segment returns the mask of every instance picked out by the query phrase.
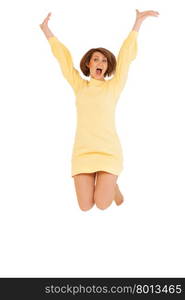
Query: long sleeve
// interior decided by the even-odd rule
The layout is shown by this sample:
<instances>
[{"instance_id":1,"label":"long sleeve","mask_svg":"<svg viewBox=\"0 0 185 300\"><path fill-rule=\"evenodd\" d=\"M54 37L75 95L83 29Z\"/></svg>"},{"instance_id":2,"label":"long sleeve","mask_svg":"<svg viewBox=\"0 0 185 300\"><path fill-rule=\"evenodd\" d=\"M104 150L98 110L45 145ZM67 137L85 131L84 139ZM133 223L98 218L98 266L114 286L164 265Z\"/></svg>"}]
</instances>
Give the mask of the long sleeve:
<instances>
[{"instance_id":1,"label":"long sleeve","mask_svg":"<svg viewBox=\"0 0 185 300\"><path fill-rule=\"evenodd\" d=\"M77 94L78 90L83 86L84 86L86 82L80 75L78 71L74 68L72 59L71 55L69 51L64 44L59 41L55 36L53 36L48 39L49 44L50 44L53 55L55 56L59 63L62 73L65 78L69 83L73 89L75 94Z\"/></svg>"},{"instance_id":2,"label":"long sleeve","mask_svg":"<svg viewBox=\"0 0 185 300\"><path fill-rule=\"evenodd\" d=\"M129 68L131 62L136 58L138 50L137 40L138 32L134 30L132 30L124 41L120 49L117 59L116 71L113 77L110 81L112 85L113 84L118 94L121 92L125 85L128 76L128 72Z\"/></svg>"}]
</instances>

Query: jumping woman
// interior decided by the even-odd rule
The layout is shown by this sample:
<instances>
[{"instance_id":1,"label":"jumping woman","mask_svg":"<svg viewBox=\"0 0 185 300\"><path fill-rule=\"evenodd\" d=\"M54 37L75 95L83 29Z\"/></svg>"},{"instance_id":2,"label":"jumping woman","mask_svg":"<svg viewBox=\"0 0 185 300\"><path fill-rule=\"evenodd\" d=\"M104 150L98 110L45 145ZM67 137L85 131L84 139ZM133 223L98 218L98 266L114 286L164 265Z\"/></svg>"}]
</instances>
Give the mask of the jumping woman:
<instances>
[{"instance_id":1,"label":"jumping woman","mask_svg":"<svg viewBox=\"0 0 185 300\"><path fill-rule=\"evenodd\" d=\"M51 51L59 63L63 75L73 89L76 99L77 125L71 160L71 175L74 179L76 194L79 206L81 210L86 211L92 208L95 204L100 209L105 209L109 207L114 200L117 205L123 204L124 198L117 183L118 177L123 169L123 161L122 148L116 131L115 122L115 110L117 102L124 87L127 79L129 67L131 63L135 58L137 54L137 38L139 29L143 21L150 16L158 16L159 12L151 10L140 12L136 9L136 19L133 27L121 46L117 59L109 50L101 47L91 49L85 53L80 62L80 69L85 76L90 77L90 80L83 79L78 71L73 65L71 54L65 45L56 38L47 25L52 13L49 13L40 26L46 37L51 47ZM104 79L113 75L111 79Z\"/></svg>"}]
</instances>

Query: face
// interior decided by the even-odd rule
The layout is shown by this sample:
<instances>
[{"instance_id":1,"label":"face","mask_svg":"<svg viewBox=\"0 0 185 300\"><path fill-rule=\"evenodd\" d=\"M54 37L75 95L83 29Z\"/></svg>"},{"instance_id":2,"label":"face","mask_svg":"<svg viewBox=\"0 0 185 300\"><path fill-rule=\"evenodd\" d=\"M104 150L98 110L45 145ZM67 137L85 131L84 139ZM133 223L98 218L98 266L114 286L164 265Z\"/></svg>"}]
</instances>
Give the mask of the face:
<instances>
[{"instance_id":1,"label":"face","mask_svg":"<svg viewBox=\"0 0 185 300\"><path fill-rule=\"evenodd\" d=\"M104 75L108 67L108 62L106 56L105 56L100 52L97 51L92 54L94 55L92 55L89 63L88 66L90 69L90 76L95 79L101 80L105 80L104 77ZM96 70L98 69L101 69L101 71Z\"/></svg>"}]
</instances>

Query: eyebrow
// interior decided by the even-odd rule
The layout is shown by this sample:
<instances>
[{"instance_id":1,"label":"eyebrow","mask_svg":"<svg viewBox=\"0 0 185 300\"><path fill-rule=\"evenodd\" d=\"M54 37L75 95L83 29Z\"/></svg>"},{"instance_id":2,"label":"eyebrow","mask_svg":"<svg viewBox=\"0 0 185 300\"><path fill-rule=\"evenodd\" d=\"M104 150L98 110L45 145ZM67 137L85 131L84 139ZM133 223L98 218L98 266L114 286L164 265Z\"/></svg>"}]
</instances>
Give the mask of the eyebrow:
<instances>
[{"instance_id":1,"label":"eyebrow","mask_svg":"<svg viewBox=\"0 0 185 300\"><path fill-rule=\"evenodd\" d=\"M94 57L100 57L98 55L94 55ZM102 58L106 58L106 59L108 58L104 57Z\"/></svg>"}]
</instances>

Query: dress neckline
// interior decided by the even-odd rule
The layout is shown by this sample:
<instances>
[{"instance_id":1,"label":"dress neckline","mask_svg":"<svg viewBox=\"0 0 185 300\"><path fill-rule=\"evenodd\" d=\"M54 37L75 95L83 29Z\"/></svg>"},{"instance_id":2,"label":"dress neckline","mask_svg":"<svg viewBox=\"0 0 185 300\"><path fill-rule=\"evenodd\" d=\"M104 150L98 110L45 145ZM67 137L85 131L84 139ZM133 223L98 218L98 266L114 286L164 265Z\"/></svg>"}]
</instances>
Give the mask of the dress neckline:
<instances>
[{"instance_id":1,"label":"dress neckline","mask_svg":"<svg viewBox=\"0 0 185 300\"><path fill-rule=\"evenodd\" d=\"M90 85L101 86L107 81L105 80L99 80L92 77L91 77L89 81L89 83Z\"/></svg>"}]
</instances>

